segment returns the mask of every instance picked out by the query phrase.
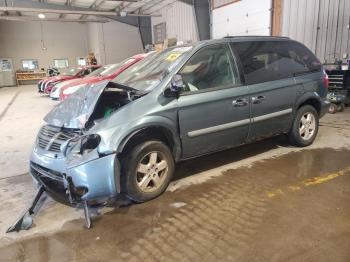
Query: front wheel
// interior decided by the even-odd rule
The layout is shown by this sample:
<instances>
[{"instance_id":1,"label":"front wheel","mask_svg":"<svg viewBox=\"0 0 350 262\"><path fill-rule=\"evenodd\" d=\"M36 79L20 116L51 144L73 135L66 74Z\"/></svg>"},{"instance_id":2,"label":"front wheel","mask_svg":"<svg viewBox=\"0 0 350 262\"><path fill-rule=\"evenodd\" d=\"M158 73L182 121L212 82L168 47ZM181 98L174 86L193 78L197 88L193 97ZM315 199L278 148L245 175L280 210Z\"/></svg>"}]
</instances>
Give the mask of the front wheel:
<instances>
[{"instance_id":1,"label":"front wheel","mask_svg":"<svg viewBox=\"0 0 350 262\"><path fill-rule=\"evenodd\" d=\"M290 140L292 144L300 147L304 147L312 144L316 137L318 131L319 123L319 118L317 112L314 107L309 105L305 105L300 108L297 112L291 129L288 135Z\"/></svg>"},{"instance_id":2,"label":"front wheel","mask_svg":"<svg viewBox=\"0 0 350 262\"><path fill-rule=\"evenodd\" d=\"M156 141L149 141L139 144L130 151L122 162L122 190L128 197L136 202L144 202L152 199L163 193L166 189L170 182L174 172L174 160L170 150L163 142L154 140Z\"/></svg>"}]
</instances>

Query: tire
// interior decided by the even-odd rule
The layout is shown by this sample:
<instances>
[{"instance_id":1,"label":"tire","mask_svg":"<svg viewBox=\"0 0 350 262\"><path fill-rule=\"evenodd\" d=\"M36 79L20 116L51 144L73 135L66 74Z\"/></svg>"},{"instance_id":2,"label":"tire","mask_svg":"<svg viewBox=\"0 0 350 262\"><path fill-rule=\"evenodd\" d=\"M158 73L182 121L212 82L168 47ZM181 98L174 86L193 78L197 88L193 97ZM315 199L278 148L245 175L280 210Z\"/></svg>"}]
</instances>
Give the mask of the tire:
<instances>
[{"instance_id":1,"label":"tire","mask_svg":"<svg viewBox=\"0 0 350 262\"><path fill-rule=\"evenodd\" d=\"M319 126L319 119L318 114L316 110L313 106L305 105L299 108L294 119L292 127L288 135L290 142L294 145L299 147L303 147L311 145L315 139L317 135Z\"/></svg>"},{"instance_id":2,"label":"tire","mask_svg":"<svg viewBox=\"0 0 350 262\"><path fill-rule=\"evenodd\" d=\"M122 193L132 200L141 203L156 198L164 192L168 186L174 173L175 167L174 159L170 150L165 144L160 141L154 140L141 143L130 150L122 161L122 175L121 179Z\"/></svg>"},{"instance_id":3,"label":"tire","mask_svg":"<svg viewBox=\"0 0 350 262\"><path fill-rule=\"evenodd\" d=\"M341 104L337 105L337 111L339 112L343 112L345 108L345 104L343 103L339 103Z\"/></svg>"},{"instance_id":4,"label":"tire","mask_svg":"<svg viewBox=\"0 0 350 262\"><path fill-rule=\"evenodd\" d=\"M337 111L337 105L333 103L331 103L329 107L328 113L331 114L335 114Z\"/></svg>"}]
</instances>

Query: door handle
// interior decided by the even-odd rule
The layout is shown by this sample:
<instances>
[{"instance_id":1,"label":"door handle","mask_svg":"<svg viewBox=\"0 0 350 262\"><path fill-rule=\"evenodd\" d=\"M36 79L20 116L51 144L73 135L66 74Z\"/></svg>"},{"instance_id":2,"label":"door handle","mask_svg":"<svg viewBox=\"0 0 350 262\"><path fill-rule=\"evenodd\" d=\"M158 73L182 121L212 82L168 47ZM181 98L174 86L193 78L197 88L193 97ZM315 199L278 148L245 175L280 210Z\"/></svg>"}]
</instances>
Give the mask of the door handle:
<instances>
[{"instance_id":1,"label":"door handle","mask_svg":"<svg viewBox=\"0 0 350 262\"><path fill-rule=\"evenodd\" d=\"M232 105L236 107L240 107L247 106L248 104L248 99L244 98L244 99L233 100L232 103Z\"/></svg>"},{"instance_id":2,"label":"door handle","mask_svg":"<svg viewBox=\"0 0 350 262\"><path fill-rule=\"evenodd\" d=\"M253 104L258 104L265 100L266 97L261 95L260 95L256 97L252 97L251 99Z\"/></svg>"}]
</instances>

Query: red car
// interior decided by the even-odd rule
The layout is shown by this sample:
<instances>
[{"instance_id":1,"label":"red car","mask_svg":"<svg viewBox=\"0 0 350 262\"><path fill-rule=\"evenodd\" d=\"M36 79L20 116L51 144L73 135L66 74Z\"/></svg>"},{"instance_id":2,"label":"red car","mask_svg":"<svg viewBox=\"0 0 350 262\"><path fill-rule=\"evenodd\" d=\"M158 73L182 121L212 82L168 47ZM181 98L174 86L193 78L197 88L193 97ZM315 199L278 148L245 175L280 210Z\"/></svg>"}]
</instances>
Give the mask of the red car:
<instances>
[{"instance_id":1,"label":"red car","mask_svg":"<svg viewBox=\"0 0 350 262\"><path fill-rule=\"evenodd\" d=\"M89 66L79 67L69 68L60 74L61 75L46 78L38 82L38 90L41 94L42 93L50 94L51 90L55 84L59 83L63 81L74 79L81 78L91 73L97 69L101 67L101 65L91 65Z\"/></svg>"},{"instance_id":2,"label":"red car","mask_svg":"<svg viewBox=\"0 0 350 262\"><path fill-rule=\"evenodd\" d=\"M139 61L151 53L145 54L138 54L126 59L121 62L117 64L106 65L95 71L88 76L83 79L78 79L74 81L69 81L66 85L58 86L59 90L59 100L63 101L78 89L89 84L94 84L106 80L111 80L128 68ZM53 93L57 93L58 90L53 89ZM53 100L56 98L52 96Z\"/></svg>"}]
</instances>

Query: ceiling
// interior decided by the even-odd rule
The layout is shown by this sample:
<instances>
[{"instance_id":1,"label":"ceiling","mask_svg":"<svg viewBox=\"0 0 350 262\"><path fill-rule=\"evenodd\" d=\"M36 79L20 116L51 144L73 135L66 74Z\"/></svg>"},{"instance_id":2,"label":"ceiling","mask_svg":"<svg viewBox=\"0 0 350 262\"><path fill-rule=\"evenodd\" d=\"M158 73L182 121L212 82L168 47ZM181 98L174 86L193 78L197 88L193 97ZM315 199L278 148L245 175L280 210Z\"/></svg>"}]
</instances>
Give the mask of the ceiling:
<instances>
[{"instance_id":1,"label":"ceiling","mask_svg":"<svg viewBox=\"0 0 350 262\"><path fill-rule=\"evenodd\" d=\"M172 4L177 0L127 0L123 1L109 0L32 0L34 1L26 0L0 0L0 19L13 20L38 20L38 13L44 13L46 17L45 20L61 21L100 22L107 22L106 17L110 18L114 16L160 16L160 9L161 9Z\"/></svg>"}]
</instances>

